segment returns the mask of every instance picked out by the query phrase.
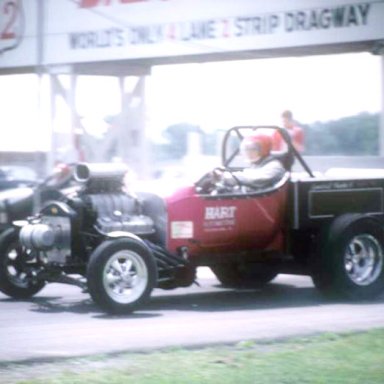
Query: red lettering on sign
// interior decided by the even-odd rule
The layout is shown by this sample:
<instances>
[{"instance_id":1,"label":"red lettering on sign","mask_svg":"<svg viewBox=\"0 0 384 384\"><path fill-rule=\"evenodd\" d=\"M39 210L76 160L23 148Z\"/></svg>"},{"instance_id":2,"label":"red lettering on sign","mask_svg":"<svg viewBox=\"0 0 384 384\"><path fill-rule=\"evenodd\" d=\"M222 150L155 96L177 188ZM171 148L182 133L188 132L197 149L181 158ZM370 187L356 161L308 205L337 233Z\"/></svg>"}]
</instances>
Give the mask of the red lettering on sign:
<instances>
[{"instance_id":1,"label":"red lettering on sign","mask_svg":"<svg viewBox=\"0 0 384 384\"><path fill-rule=\"evenodd\" d=\"M124 4L133 3L145 1L148 1L146 0L120 0L120 2Z\"/></svg>"},{"instance_id":2,"label":"red lettering on sign","mask_svg":"<svg viewBox=\"0 0 384 384\"><path fill-rule=\"evenodd\" d=\"M141 2L148 1L150 0L102 0L80 0L79 5L80 8L92 8L100 6L108 6L112 3L129 4Z\"/></svg>"},{"instance_id":3,"label":"red lettering on sign","mask_svg":"<svg viewBox=\"0 0 384 384\"><path fill-rule=\"evenodd\" d=\"M107 6L111 5L112 1L113 0L80 0L80 4L79 4L81 8L92 8L100 6Z\"/></svg>"},{"instance_id":4,"label":"red lettering on sign","mask_svg":"<svg viewBox=\"0 0 384 384\"><path fill-rule=\"evenodd\" d=\"M225 19L221 22L223 22L223 34L222 34L224 38L226 38L230 37L230 28L229 21Z\"/></svg>"},{"instance_id":5,"label":"red lettering on sign","mask_svg":"<svg viewBox=\"0 0 384 384\"><path fill-rule=\"evenodd\" d=\"M4 4L3 11L4 15L7 17L6 22L4 28L0 33L0 39L8 40L11 39L15 39L16 35L14 31L14 27L17 20L18 11L18 7L15 1L8 1Z\"/></svg>"}]
</instances>

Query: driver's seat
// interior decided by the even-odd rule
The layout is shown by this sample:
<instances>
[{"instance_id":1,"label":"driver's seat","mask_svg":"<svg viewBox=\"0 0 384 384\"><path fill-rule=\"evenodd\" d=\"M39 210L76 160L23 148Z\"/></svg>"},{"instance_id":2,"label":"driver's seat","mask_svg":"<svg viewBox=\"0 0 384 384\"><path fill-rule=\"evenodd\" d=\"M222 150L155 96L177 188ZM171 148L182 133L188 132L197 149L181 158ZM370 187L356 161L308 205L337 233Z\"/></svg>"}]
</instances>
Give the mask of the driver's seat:
<instances>
[{"instance_id":1,"label":"driver's seat","mask_svg":"<svg viewBox=\"0 0 384 384\"><path fill-rule=\"evenodd\" d=\"M270 156L272 158L278 160L282 163L284 167L287 171L291 171L294 161L294 157L292 152L284 150L285 151L271 151Z\"/></svg>"}]
</instances>

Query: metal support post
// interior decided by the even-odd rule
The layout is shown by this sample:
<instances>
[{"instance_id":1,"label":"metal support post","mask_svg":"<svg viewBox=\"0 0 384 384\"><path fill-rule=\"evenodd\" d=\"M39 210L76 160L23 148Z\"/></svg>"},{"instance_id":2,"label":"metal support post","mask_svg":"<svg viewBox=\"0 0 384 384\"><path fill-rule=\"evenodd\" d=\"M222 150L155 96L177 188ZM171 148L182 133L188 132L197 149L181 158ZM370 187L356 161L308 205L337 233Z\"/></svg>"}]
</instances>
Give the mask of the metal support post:
<instances>
[{"instance_id":1,"label":"metal support post","mask_svg":"<svg viewBox=\"0 0 384 384\"><path fill-rule=\"evenodd\" d=\"M380 156L384 156L384 48L381 53L381 77L380 82L381 80L381 104L380 119L379 146L379 154Z\"/></svg>"},{"instance_id":2,"label":"metal support post","mask_svg":"<svg viewBox=\"0 0 384 384\"><path fill-rule=\"evenodd\" d=\"M138 173L139 177L144 178L148 176L148 146L145 129L146 123L145 92L145 76L140 76L134 79L134 84L133 89L126 90L126 78L120 78L121 100L122 100L121 111L117 124L118 144L117 152L119 157Z\"/></svg>"}]
</instances>

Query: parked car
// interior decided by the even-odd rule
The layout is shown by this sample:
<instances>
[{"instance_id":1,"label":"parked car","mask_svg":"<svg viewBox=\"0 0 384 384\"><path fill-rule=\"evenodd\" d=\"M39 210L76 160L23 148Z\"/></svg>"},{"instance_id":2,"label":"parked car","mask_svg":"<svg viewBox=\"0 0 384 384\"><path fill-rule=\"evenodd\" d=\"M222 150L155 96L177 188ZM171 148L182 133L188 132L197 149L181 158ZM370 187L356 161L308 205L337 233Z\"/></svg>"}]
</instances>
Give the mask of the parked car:
<instances>
[{"instance_id":1,"label":"parked car","mask_svg":"<svg viewBox=\"0 0 384 384\"><path fill-rule=\"evenodd\" d=\"M12 186L9 183L6 189L0 191L0 233L12 226L12 222L16 220L23 219L31 215L40 208L41 204L49 200L56 199L60 199L61 195L70 185L72 177L73 168L73 164L62 164L57 166L49 176L40 181L36 178L31 177L29 182L26 181L21 183L15 181ZM23 180L27 180L25 176Z\"/></svg>"},{"instance_id":2,"label":"parked car","mask_svg":"<svg viewBox=\"0 0 384 384\"><path fill-rule=\"evenodd\" d=\"M25 166L15 165L4 165L0 167L0 191L2 190L20 187L24 187L34 185L38 180L36 172L31 168Z\"/></svg>"},{"instance_id":3,"label":"parked car","mask_svg":"<svg viewBox=\"0 0 384 384\"><path fill-rule=\"evenodd\" d=\"M93 300L104 310L111 313L129 313L141 307L149 298L154 287L168 289L191 285L195 280L195 271L198 266L209 266L224 286L235 287L258 287L271 281L280 273L306 274L311 276L317 288L326 295L347 299L366 299L384 293L383 223L384 215L382 200L384 193L384 177L327 177L313 172L292 145L288 134L284 129L273 126L246 126L230 128L223 139L222 167L230 173L243 169L239 154L239 146L245 136L258 130L278 130L287 144L287 151L271 154L285 164L286 174L273 185L263 189L252 189L240 183L232 190L224 190L208 173L194 184L180 188L168 197L162 198L153 193L128 193L124 191L125 167L109 164L77 164L74 175L81 187L75 194L50 202L34 217L18 222L0 236L0 290L8 296L23 299L36 295L48 282L59 282L77 285L90 293ZM302 165L304 172L292 173L291 169L294 160Z\"/></svg>"}]
</instances>

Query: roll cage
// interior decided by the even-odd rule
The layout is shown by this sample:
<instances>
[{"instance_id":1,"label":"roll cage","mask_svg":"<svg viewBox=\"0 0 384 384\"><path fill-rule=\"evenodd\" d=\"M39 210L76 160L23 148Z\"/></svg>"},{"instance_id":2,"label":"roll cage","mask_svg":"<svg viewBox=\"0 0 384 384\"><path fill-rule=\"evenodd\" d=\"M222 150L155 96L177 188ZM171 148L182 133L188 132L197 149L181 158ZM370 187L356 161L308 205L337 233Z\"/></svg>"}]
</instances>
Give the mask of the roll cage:
<instances>
[{"instance_id":1,"label":"roll cage","mask_svg":"<svg viewBox=\"0 0 384 384\"><path fill-rule=\"evenodd\" d=\"M297 159L300 164L310 177L314 177L313 173L301 155L293 145L291 138L287 130L284 128L272 125L265 125L249 126L243 125L245 126L235 126L228 130L224 136L222 143L222 164L224 168L231 170L235 170L243 168L235 164L235 160L240 152L240 143L246 136L258 130L273 130L278 131L287 145L287 149L283 151L273 151L270 155L280 160L288 171L290 172L295 159Z\"/></svg>"}]
</instances>

